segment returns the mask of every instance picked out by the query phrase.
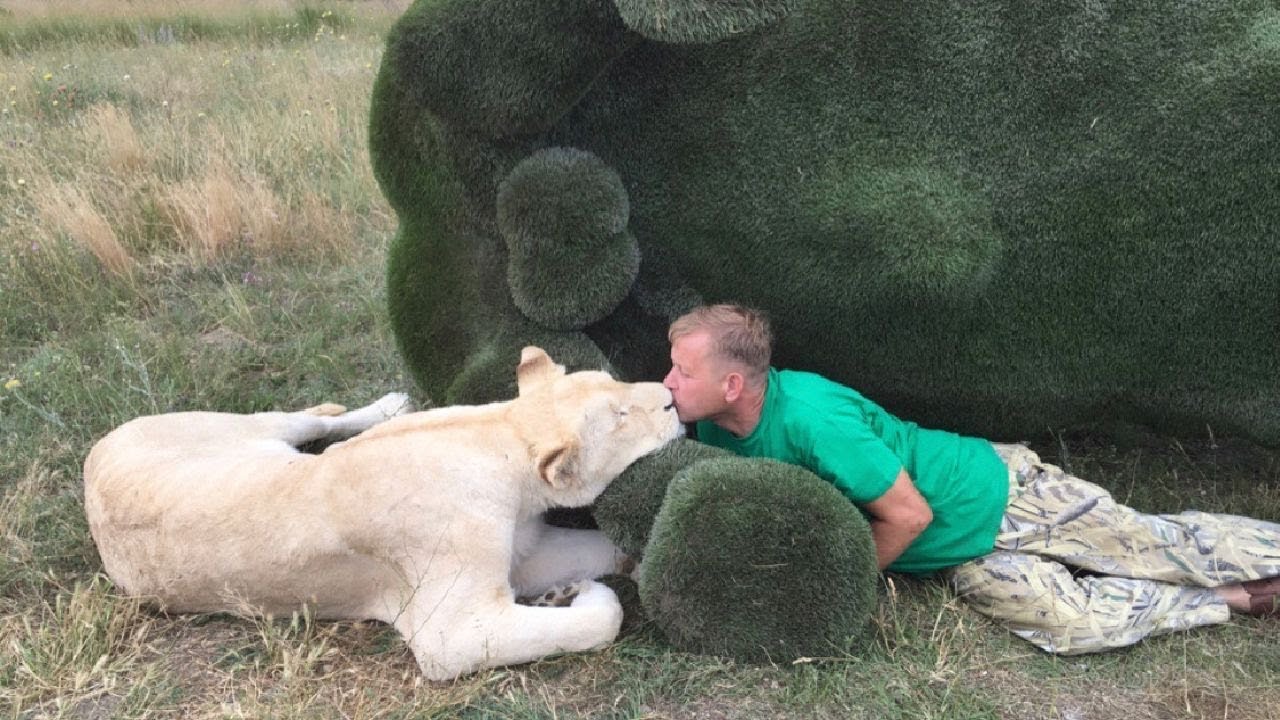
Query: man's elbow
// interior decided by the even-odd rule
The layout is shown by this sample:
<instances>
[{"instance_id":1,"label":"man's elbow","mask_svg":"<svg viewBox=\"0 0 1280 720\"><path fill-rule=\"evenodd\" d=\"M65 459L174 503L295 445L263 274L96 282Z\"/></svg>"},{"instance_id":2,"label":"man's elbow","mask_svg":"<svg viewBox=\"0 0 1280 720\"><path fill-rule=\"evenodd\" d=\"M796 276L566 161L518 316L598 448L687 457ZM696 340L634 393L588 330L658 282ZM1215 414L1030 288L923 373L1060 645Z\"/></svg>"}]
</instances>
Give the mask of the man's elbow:
<instances>
[{"instance_id":1,"label":"man's elbow","mask_svg":"<svg viewBox=\"0 0 1280 720\"><path fill-rule=\"evenodd\" d=\"M931 509L926 506L919 508L902 509L892 514L879 519L887 525L896 528L898 532L913 538L921 534L932 523L933 515Z\"/></svg>"},{"instance_id":2,"label":"man's elbow","mask_svg":"<svg viewBox=\"0 0 1280 720\"><path fill-rule=\"evenodd\" d=\"M905 526L915 535L921 534L931 523L933 519L933 514L931 508L927 505L923 505L916 509L905 518Z\"/></svg>"}]
</instances>

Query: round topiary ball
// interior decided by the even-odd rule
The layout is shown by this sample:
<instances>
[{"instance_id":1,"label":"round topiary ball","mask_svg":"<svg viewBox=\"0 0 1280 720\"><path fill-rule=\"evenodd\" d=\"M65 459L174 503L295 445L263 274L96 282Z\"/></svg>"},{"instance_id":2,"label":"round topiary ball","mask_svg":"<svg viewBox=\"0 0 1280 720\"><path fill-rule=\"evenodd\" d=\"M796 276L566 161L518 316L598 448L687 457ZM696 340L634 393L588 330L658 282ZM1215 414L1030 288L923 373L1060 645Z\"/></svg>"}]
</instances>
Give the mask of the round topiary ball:
<instances>
[{"instance_id":1,"label":"round topiary ball","mask_svg":"<svg viewBox=\"0 0 1280 720\"><path fill-rule=\"evenodd\" d=\"M508 248L508 281L514 302L524 315L550 329L577 330L610 314L626 296L639 273L640 253L636 240L626 228L629 216L629 199L618 174L592 153L569 148L550 148L535 153L517 165L499 187L497 199L497 221Z\"/></svg>"},{"instance_id":2,"label":"round topiary ball","mask_svg":"<svg viewBox=\"0 0 1280 720\"><path fill-rule=\"evenodd\" d=\"M727 451L686 438L682 438L635 462L613 481L595 501L592 512L598 527L620 549L636 559L642 556L671 480L682 470L701 460L720 457L733 457Z\"/></svg>"},{"instance_id":3,"label":"round topiary ball","mask_svg":"<svg viewBox=\"0 0 1280 720\"><path fill-rule=\"evenodd\" d=\"M869 525L857 509L832 486L801 467L766 460L733 457L700 461L678 474L670 484L641 565L639 587L644 609L671 642L681 649L754 661L788 662L802 656L824 656L855 650L866 637L869 618L876 602L877 566Z\"/></svg>"}]
</instances>

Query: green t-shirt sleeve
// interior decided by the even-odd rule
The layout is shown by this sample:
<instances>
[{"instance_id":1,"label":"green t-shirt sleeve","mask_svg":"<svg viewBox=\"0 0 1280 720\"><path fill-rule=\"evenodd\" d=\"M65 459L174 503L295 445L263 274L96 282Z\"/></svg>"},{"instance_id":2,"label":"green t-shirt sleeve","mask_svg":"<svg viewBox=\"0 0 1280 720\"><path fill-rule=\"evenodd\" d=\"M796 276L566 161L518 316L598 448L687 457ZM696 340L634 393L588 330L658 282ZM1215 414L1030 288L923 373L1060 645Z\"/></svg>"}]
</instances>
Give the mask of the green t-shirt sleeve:
<instances>
[{"instance_id":1,"label":"green t-shirt sleeve","mask_svg":"<svg viewBox=\"0 0 1280 720\"><path fill-rule=\"evenodd\" d=\"M904 466L890 448L859 419L844 417L835 421L824 419L810 425L805 440L808 467L821 477L831 483L854 503L863 504L876 500L890 488Z\"/></svg>"}]
</instances>

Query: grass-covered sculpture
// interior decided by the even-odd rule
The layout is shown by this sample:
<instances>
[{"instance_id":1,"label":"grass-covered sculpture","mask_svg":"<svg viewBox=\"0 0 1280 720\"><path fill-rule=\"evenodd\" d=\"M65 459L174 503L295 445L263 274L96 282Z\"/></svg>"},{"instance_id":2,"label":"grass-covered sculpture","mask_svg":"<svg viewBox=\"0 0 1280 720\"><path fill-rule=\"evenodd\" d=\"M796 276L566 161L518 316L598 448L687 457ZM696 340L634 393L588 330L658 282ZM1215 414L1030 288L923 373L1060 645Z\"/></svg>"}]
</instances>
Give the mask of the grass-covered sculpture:
<instances>
[{"instance_id":1,"label":"grass-covered sculpture","mask_svg":"<svg viewBox=\"0 0 1280 720\"><path fill-rule=\"evenodd\" d=\"M530 342L586 365L609 361L627 377L659 377L665 368L664 324L695 300L735 299L770 311L778 332L777 361L851 383L891 410L929 425L1006 438L1106 417L1148 421L1174 430L1236 432L1280 442L1280 134L1280 7L1272 0L1185 3L838 0L418 0L392 31L373 97L371 139L375 170L402 223L390 257L389 295L396 336L417 380L437 402L508 397L508 361Z\"/></svg>"},{"instance_id":2,"label":"grass-covered sculpture","mask_svg":"<svg viewBox=\"0 0 1280 720\"><path fill-rule=\"evenodd\" d=\"M666 323L697 301L737 300L767 310L777 331L776 364L822 372L920 424L1007 439L1106 418L1146 422L1172 431L1238 433L1280 443L1280 98L1280 8L1274 0L1226 0L1210 3L1133 3L1114 0L1027 2L969 0L417 0L392 31L372 99L371 142L375 171L401 223L389 260L390 311L399 346L417 381L436 402L475 402L512 396L507 366L525 344L536 344L573 366L610 366L626 379L659 378L667 369Z\"/></svg>"},{"instance_id":3,"label":"grass-covered sculpture","mask_svg":"<svg viewBox=\"0 0 1280 720\"><path fill-rule=\"evenodd\" d=\"M839 491L804 468L776 462L736 457L724 450L683 439L631 465L596 501L593 514L600 528L625 552L640 558L639 596L645 613L669 640L681 648L751 660L791 661L799 657L857 653L868 639L868 621L876 603L876 554L868 522Z\"/></svg>"}]
</instances>

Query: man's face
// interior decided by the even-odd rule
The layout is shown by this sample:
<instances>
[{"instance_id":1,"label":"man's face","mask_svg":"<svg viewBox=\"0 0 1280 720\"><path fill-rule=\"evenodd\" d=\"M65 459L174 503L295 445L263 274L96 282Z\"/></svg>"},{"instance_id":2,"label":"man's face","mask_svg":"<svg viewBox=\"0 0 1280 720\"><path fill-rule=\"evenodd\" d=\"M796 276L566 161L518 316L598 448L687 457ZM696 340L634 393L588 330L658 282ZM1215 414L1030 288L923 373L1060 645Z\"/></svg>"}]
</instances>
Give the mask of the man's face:
<instances>
[{"instance_id":1,"label":"man's face","mask_svg":"<svg viewBox=\"0 0 1280 720\"><path fill-rule=\"evenodd\" d=\"M710 335L705 332L694 332L676 339L672 344L671 353L672 368L662 383L672 394L679 419L686 423L715 417L723 412L727 407L724 382L726 373L714 354Z\"/></svg>"}]
</instances>

